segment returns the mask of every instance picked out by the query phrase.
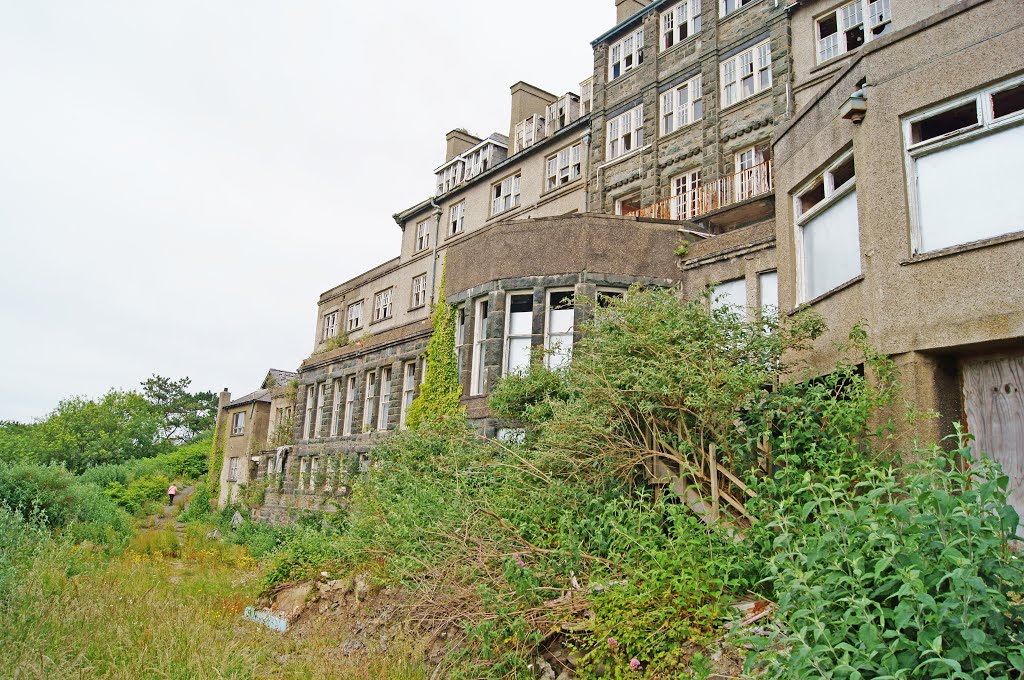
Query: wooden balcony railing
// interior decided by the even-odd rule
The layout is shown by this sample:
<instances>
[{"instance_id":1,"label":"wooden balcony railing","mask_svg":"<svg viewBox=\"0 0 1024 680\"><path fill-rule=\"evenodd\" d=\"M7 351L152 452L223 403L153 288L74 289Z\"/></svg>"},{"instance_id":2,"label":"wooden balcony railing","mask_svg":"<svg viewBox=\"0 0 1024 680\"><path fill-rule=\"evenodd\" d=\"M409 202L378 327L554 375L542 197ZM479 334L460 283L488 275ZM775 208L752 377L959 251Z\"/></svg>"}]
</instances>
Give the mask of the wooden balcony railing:
<instances>
[{"instance_id":1,"label":"wooden balcony railing","mask_svg":"<svg viewBox=\"0 0 1024 680\"><path fill-rule=\"evenodd\" d=\"M766 161L760 164L700 185L691 190L638 209L624 210L623 215L648 218L674 220L692 220L723 207L772 192L774 188L772 161Z\"/></svg>"}]
</instances>

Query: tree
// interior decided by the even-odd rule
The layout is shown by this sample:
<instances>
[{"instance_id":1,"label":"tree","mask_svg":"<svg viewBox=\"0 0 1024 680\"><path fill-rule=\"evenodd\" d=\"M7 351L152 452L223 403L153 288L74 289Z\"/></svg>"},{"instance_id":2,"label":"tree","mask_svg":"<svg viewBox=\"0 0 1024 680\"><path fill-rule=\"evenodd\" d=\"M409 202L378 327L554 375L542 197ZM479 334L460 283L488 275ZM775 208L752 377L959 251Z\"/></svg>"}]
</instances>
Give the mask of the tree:
<instances>
[{"instance_id":1,"label":"tree","mask_svg":"<svg viewBox=\"0 0 1024 680\"><path fill-rule=\"evenodd\" d=\"M187 376L176 381L156 374L142 383L144 398L155 407L162 416L164 422L161 431L161 436L166 440L179 444L191 442L202 434L212 429L216 420L217 406L217 397L213 392L207 391L191 393L187 389L192 382Z\"/></svg>"},{"instance_id":2,"label":"tree","mask_svg":"<svg viewBox=\"0 0 1024 680\"><path fill-rule=\"evenodd\" d=\"M445 302L446 259L443 265L437 303L432 320L433 331L427 347L426 374L423 379L419 394L410 407L406 424L411 428L416 427L422 423L443 420L463 412L460 402L462 393L455 350L456 309Z\"/></svg>"},{"instance_id":3,"label":"tree","mask_svg":"<svg viewBox=\"0 0 1024 680\"><path fill-rule=\"evenodd\" d=\"M170 443L161 436L164 426L164 417L157 407L138 393L111 390L98 400L93 401L78 397L62 400L49 416L37 425L34 459L42 463L63 463L74 472L80 472L92 465L123 462L132 459L152 456L171 448Z\"/></svg>"},{"instance_id":4,"label":"tree","mask_svg":"<svg viewBox=\"0 0 1024 680\"><path fill-rule=\"evenodd\" d=\"M38 425L21 423L13 421L0 421L0 463L6 463L10 464L31 459L37 438Z\"/></svg>"}]
</instances>

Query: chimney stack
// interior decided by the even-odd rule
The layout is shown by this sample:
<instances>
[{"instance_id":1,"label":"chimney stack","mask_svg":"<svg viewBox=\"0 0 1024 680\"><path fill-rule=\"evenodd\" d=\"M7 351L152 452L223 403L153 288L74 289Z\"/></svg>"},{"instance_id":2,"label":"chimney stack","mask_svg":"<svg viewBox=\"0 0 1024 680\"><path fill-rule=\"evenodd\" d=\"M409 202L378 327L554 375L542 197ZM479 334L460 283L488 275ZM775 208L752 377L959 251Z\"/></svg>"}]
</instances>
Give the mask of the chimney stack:
<instances>
[{"instance_id":1,"label":"chimney stack","mask_svg":"<svg viewBox=\"0 0 1024 680\"><path fill-rule=\"evenodd\" d=\"M615 0L616 6L616 23L620 23L650 4L650 0Z\"/></svg>"},{"instance_id":2,"label":"chimney stack","mask_svg":"<svg viewBox=\"0 0 1024 680\"><path fill-rule=\"evenodd\" d=\"M523 81L519 81L511 86L511 117L509 133L510 146L509 151L511 155L514 151L512 145L515 138L515 127L518 123L535 114L543 116L547 106L557 100L556 96Z\"/></svg>"},{"instance_id":3,"label":"chimney stack","mask_svg":"<svg viewBox=\"0 0 1024 680\"><path fill-rule=\"evenodd\" d=\"M447 133L446 138L447 145L445 162L449 161L481 142L482 140L461 129L456 129Z\"/></svg>"}]
</instances>

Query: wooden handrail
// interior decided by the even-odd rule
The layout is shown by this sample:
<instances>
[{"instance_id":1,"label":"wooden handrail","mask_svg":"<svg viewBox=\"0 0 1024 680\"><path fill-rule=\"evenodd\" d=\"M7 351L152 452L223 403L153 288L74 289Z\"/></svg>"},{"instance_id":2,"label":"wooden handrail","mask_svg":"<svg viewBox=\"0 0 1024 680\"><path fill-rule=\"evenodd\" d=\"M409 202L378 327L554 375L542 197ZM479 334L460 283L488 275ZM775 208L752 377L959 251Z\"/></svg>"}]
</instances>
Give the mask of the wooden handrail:
<instances>
[{"instance_id":1,"label":"wooden handrail","mask_svg":"<svg viewBox=\"0 0 1024 680\"><path fill-rule=\"evenodd\" d=\"M700 185L679 195L667 198L648 206L622 212L627 216L672 220L692 220L723 207L769 193L774 190L774 179L771 160Z\"/></svg>"}]
</instances>

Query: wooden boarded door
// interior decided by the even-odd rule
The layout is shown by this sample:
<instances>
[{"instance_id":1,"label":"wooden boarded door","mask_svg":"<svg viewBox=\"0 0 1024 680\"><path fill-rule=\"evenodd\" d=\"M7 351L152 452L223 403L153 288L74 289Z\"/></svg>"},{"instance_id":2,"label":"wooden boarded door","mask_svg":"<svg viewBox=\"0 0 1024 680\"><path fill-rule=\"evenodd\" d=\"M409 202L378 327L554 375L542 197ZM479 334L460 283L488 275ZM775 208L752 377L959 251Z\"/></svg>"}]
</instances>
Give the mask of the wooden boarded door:
<instances>
[{"instance_id":1,"label":"wooden boarded door","mask_svg":"<svg viewBox=\"0 0 1024 680\"><path fill-rule=\"evenodd\" d=\"M968 431L976 437L971 447L974 452L984 452L1001 464L1009 479L1009 500L1024 521L1024 355L1020 356L981 358L964 361L962 372L963 376L964 408Z\"/></svg>"}]
</instances>

